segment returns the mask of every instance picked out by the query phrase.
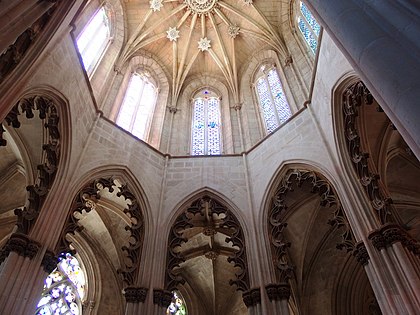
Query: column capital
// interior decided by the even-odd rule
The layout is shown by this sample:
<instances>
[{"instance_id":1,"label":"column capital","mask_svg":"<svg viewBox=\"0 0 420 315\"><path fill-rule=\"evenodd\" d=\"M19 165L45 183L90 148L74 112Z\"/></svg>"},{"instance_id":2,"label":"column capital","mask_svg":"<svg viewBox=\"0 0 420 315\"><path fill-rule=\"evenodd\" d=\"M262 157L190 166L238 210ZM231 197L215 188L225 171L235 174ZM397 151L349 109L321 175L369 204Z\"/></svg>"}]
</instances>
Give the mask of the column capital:
<instances>
[{"instance_id":1,"label":"column capital","mask_svg":"<svg viewBox=\"0 0 420 315\"><path fill-rule=\"evenodd\" d=\"M374 231L369 234L368 238L372 243L375 248L380 251L381 249L392 246L395 243L399 242L416 256L420 256L420 244L407 233L401 226L397 224L390 223L384 225L380 228Z\"/></svg>"},{"instance_id":2,"label":"column capital","mask_svg":"<svg viewBox=\"0 0 420 315\"><path fill-rule=\"evenodd\" d=\"M146 299L148 288L138 287L131 286L133 287L126 287L123 291L124 296L127 303L144 303Z\"/></svg>"},{"instance_id":3,"label":"column capital","mask_svg":"<svg viewBox=\"0 0 420 315\"><path fill-rule=\"evenodd\" d=\"M6 259L10 252L16 252L19 256L28 257L31 259L33 259L41 247L39 243L31 239L27 235L20 233L13 233L9 239L6 243L4 247L0 252L0 263Z\"/></svg>"},{"instance_id":4,"label":"column capital","mask_svg":"<svg viewBox=\"0 0 420 315\"><path fill-rule=\"evenodd\" d=\"M173 106L168 106L169 112L175 114L176 114L178 110L177 107Z\"/></svg>"},{"instance_id":5,"label":"column capital","mask_svg":"<svg viewBox=\"0 0 420 315\"><path fill-rule=\"evenodd\" d=\"M154 289L153 292L153 303L157 305L166 309L171 304L172 300L172 292L167 290L158 289Z\"/></svg>"},{"instance_id":6,"label":"column capital","mask_svg":"<svg viewBox=\"0 0 420 315\"><path fill-rule=\"evenodd\" d=\"M291 292L290 284L286 283L282 283L278 284L270 284L265 287L266 288L267 296L268 296L270 301L287 300L290 298Z\"/></svg>"},{"instance_id":7,"label":"column capital","mask_svg":"<svg viewBox=\"0 0 420 315\"><path fill-rule=\"evenodd\" d=\"M256 304L261 304L261 289L259 288L254 288L252 289L242 293L242 295L244 303L248 308L254 306L258 305Z\"/></svg>"},{"instance_id":8,"label":"column capital","mask_svg":"<svg viewBox=\"0 0 420 315\"><path fill-rule=\"evenodd\" d=\"M48 250L45 253L41 263L42 266L44 271L49 274L57 267L58 259L58 258L52 251Z\"/></svg>"}]
</instances>

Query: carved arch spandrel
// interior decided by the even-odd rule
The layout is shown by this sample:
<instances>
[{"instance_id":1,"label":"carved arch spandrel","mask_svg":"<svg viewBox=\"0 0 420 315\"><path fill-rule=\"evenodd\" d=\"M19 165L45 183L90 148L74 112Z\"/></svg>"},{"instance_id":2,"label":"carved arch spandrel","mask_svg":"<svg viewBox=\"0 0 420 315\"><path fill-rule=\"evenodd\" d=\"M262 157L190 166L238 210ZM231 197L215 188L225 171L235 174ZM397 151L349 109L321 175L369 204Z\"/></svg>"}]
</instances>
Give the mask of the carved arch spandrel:
<instances>
[{"instance_id":1,"label":"carved arch spandrel","mask_svg":"<svg viewBox=\"0 0 420 315\"><path fill-rule=\"evenodd\" d=\"M236 286L238 290L244 292L244 297L250 288L250 282L248 270L248 265L246 253L246 247L243 230L238 220L229 208L208 195L204 195L191 203L189 207L177 217L170 230L168 240L168 252L166 261L165 288L168 290L174 290L177 286L185 283L185 279L177 271L181 263L185 262L186 260L182 253L178 251L179 247L188 240L183 234L187 229L195 227L202 227L204 235L220 232L226 236L226 242L231 244L235 249L228 254L228 262L232 263L238 270L235 275L235 279L231 279L229 283ZM197 222L192 219L196 216L204 216L205 208L209 209L209 213L216 215L219 219L217 222L208 226L197 225Z\"/></svg>"},{"instance_id":2,"label":"carved arch spandrel","mask_svg":"<svg viewBox=\"0 0 420 315\"><path fill-rule=\"evenodd\" d=\"M101 197L101 191L105 190L109 193L115 193L116 197L122 197L127 203L123 211L130 223L124 229L130 233L128 244L123 245L121 249L124 254L124 266L117 271L121 276L124 287L135 285L138 277L145 231L143 212L141 203L127 185L121 184L112 177L108 178L100 178L93 181L80 190L73 202L61 234L59 242L54 251L56 254L70 250L70 242L66 236L69 234L74 234L83 230L83 226L79 224L80 214L88 213L97 207Z\"/></svg>"},{"instance_id":3,"label":"carved arch spandrel","mask_svg":"<svg viewBox=\"0 0 420 315\"><path fill-rule=\"evenodd\" d=\"M267 214L268 237L270 244L271 252L278 285L270 285L266 287L268 295L272 300L289 298L291 293L291 282L296 278L295 273L295 267L290 259L289 249L292 245L288 240L284 233L287 228L288 206L286 198L289 193L301 188L304 184L309 185L311 193L319 195L320 199L320 206L333 209L332 216L325 224L329 224L333 228L329 231L338 231L341 235L342 241L335 246L339 249L345 250L352 253L360 264L364 265L368 263L369 258L362 242L356 244L355 239L344 212L339 199L330 183L324 178L315 172L307 169L289 169L274 186L275 188L272 192Z\"/></svg>"}]
</instances>

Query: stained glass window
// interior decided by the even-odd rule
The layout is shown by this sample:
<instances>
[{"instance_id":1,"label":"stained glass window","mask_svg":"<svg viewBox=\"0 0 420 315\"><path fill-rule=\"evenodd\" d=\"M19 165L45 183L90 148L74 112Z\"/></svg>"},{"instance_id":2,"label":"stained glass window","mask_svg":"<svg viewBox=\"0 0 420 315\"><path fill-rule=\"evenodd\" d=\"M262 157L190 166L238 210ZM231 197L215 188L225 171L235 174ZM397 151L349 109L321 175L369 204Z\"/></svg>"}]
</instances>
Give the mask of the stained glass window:
<instances>
[{"instance_id":1,"label":"stained glass window","mask_svg":"<svg viewBox=\"0 0 420 315\"><path fill-rule=\"evenodd\" d=\"M267 132L270 133L274 131L277 127L291 117L291 113L277 70L273 67L267 70L264 65L261 69L261 76L257 79L256 88L261 111Z\"/></svg>"},{"instance_id":2,"label":"stained glass window","mask_svg":"<svg viewBox=\"0 0 420 315\"><path fill-rule=\"evenodd\" d=\"M192 131L192 155L220 155L221 153L220 106L220 102L218 97L211 95L210 91L204 90L200 96L194 99Z\"/></svg>"},{"instance_id":3,"label":"stained glass window","mask_svg":"<svg viewBox=\"0 0 420 315\"><path fill-rule=\"evenodd\" d=\"M56 268L45 280L43 292L35 313L37 315L59 315L63 314L70 315L79 315L82 311L82 302L86 292L86 279L78 261L75 257L68 253L62 255Z\"/></svg>"},{"instance_id":4,"label":"stained glass window","mask_svg":"<svg viewBox=\"0 0 420 315\"><path fill-rule=\"evenodd\" d=\"M175 291L173 293L172 301L167 310L166 314L169 315L186 315L188 314L184 300L179 292Z\"/></svg>"},{"instance_id":5,"label":"stained glass window","mask_svg":"<svg viewBox=\"0 0 420 315\"><path fill-rule=\"evenodd\" d=\"M83 63L86 70L88 74L91 74L102 56L109 42L111 36L109 19L105 7L102 7L94 16L87 25L84 29L80 35L77 40L77 46L82 57Z\"/></svg>"},{"instance_id":6,"label":"stained glass window","mask_svg":"<svg viewBox=\"0 0 420 315\"><path fill-rule=\"evenodd\" d=\"M320 32L321 27L315 19L312 14L304 3L300 0L300 9L298 14L297 21L298 27L302 34L305 40L313 52L315 53L317 48L318 43L318 39Z\"/></svg>"},{"instance_id":7,"label":"stained glass window","mask_svg":"<svg viewBox=\"0 0 420 315\"><path fill-rule=\"evenodd\" d=\"M116 122L119 126L130 132L137 137L145 141L147 134L146 134L156 101L157 95L157 90L146 74L142 74L134 73L131 78L126 91Z\"/></svg>"}]
</instances>

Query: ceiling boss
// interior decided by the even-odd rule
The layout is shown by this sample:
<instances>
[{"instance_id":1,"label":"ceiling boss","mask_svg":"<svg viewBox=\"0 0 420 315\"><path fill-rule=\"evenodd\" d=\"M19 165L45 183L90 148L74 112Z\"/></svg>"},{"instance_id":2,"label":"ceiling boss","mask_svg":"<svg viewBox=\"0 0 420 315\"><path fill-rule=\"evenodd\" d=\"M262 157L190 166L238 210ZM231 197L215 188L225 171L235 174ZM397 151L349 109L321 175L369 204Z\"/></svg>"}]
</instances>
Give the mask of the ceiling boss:
<instances>
[{"instance_id":1,"label":"ceiling boss","mask_svg":"<svg viewBox=\"0 0 420 315\"><path fill-rule=\"evenodd\" d=\"M219 0L184 0L184 2L192 12L196 13L200 15L203 14L207 14L213 10L218 1Z\"/></svg>"}]
</instances>

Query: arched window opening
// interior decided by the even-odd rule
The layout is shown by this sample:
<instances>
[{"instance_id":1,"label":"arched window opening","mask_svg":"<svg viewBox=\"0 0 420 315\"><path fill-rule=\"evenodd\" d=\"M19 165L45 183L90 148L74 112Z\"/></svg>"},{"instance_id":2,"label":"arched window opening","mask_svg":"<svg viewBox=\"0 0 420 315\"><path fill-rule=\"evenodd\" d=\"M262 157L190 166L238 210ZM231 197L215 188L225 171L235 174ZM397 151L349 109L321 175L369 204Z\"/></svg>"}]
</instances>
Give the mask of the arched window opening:
<instances>
[{"instance_id":1,"label":"arched window opening","mask_svg":"<svg viewBox=\"0 0 420 315\"><path fill-rule=\"evenodd\" d=\"M291 117L291 111L284 92L278 73L275 67L268 67L264 64L260 69L256 83L256 88L259 104L265 125L268 134L272 132Z\"/></svg>"},{"instance_id":2,"label":"arched window opening","mask_svg":"<svg viewBox=\"0 0 420 315\"><path fill-rule=\"evenodd\" d=\"M167 309L166 314L169 315L186 315L188 314L185 301L180 293L176 291L173 291L172 301L168 308Z\"/></svg>"},{"instance_id":3,"label":"arched window opening","mask_svg":"<svg viewBox=\"0 0 420 315\"><path fill-rule=\"evenodd\" d=\"M221 155L221 130L220 107L220 98L216 96L213 92L203 89L193 101L193 111L192 134L192 155Z\"/></svg>"},{"instance_id":4,"label":"arched window opening","mask_svg":"<svg viewBox=\"0 0 420 315\"><path fill-rule=\"evenodd\" d=\"M71 314L78 315L82 313L82 302L86 294L86 277L77 259L69 253L66 253L61 255L56 269L46 278L41 298L37 306L36 315Z\"/></svg>"},{"instance_id":5,"label":"arched window opening","mask_svg":"<svg viewBox=\"0 0 420 315\"><path fill-rule=\"evenodd\" d=\"M85 69L89 75L93 73L93 71L104 53L109 43L111 36L110 20L108 15L108 11L105 7L101 7L87 25L77 39L77 46L82 58Z\"/></svg>"},{"instance_id":6,"label":"arched window opening","mask_svg":"<svg viewBox=\"0 0 420 315\"><path fill-rule=\"evenodd\" d=\"M141 73L135 73L132 75L125 94L116 122L120 126L142 140L146 140L147 136L147 132L154 109L157 97L157 89L151 81L150 74L146 71Z\"/></svg>"},{"instance_id":7,"label":"arched window opening","mask_svg":"<svg viewBox=\"0 0 420 315\"><path fill-rule=\"evenodd\" d=\"M302 1L299 1L299 9L297 15L297 21L298 27L302 34L306 42L311 49L313 53L315 53L318 45L318 39L320 32L321 27L315 19L312 14L307 7Z\"/></svg>"}]
</instances>

